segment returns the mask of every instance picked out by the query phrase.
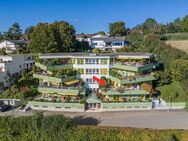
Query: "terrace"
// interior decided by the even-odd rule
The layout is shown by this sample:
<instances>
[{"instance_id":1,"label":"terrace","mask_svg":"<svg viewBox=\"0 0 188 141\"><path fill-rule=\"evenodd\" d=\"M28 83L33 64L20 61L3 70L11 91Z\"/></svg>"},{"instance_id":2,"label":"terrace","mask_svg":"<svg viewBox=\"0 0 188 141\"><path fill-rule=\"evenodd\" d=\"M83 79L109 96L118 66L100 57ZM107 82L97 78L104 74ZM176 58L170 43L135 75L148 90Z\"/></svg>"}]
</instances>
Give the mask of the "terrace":
<instances>
[{"instance_id":1,"label":"terrace","mask_svg":"<svg viewBox=\"0 0 188 141\"><path fill-rule=\"evenodd\" d=\"M75 79L76 77L77 72L75 71L53 71L53 72L41 70L42 69L37 69L35 73L33 75L34 78L36 78L48 81L50 82L61 83Z\"/></svg>"},{"instance_id":2,"label":"terrace","mask_svg":"<svg viewBox=\"0 0 188 141\"><path fill-rule=\"evenodd\" d=\"M130 71L137 72L141 72L154 69L159 66L158 62L157 64L155 60L151 58L149 59L135 59L131 58L133 59L112 59L111 62L111 67L113 68L125 70Z\"/></svg>"},{"instance_id":3,"label":"terrace","mask_svg":"<svg viewBox=\"0 0 188 141\"><path fill-rule=\"evenodd\" d=\"M42 93L55 94L62 95L75 96L79 94L83 95L86 93L83 93L83 89L85 89L81 86L81 82L80 84L79 80L75 81L73 82L73 80L71 83L69 82L70 84L72 83L72 84L74 83L74 85L66 85L62 86L63 85L59 86L51 85L40 84L38 87L38 91Z\"/></svg>"},{"instance_id":4,"label":"terrace","mask_svg":"<svg viewBox=\"0 0 188 141\"><path fill-rule=\"evenodd\" d=\"M82 95L78 95L74 96L66 95L52 94L54 95L47 94L49 95L44 95L40 97L35 99L34 101L40 102L44 102L57 103L85 103L84 96Z\"/></svg>"},{"instance_id":5,"label":"terrace","mask_svg":"<svg viewBox=\"0 0 188 141\"><path fill-rule=\"evenodd\" d=\"M72 61L69 59L57 59L53 60L55 59L51 60L50 59L48 60L40 60L40 62L35 62L35 65L40 68L47 71L47 70L51 71L60 70L68 69L72 69L73 67Z\"/></svg>"},{"instance_id":6,"label":"terrace","mask_svg":"<svg viewBox=\"0 0 188 141\"><path fill-rule=\"evenodd\" d=\"M151 81L155 80L155 76L154 78L153 74L139 75L133 76L129 76L118 73L117 71L111 70L110 73L109 79L116 83L121 84L131 84L145 82Z\"/></svg>"}]
</instances>

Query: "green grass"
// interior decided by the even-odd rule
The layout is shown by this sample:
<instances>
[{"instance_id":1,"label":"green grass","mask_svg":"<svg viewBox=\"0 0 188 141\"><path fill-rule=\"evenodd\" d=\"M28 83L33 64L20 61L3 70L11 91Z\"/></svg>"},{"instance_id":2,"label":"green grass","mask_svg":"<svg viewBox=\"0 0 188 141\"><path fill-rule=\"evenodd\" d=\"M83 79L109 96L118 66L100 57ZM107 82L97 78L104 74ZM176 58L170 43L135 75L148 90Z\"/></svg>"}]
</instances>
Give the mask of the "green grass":
<instances>
[{"instance_id":1,"label":"green grass","mask_svg":"<svg viewBox=\"0 0 188 141\"><path fill-rule=\"evenodd\" d=\"M167 130L147 129L125 128L106 127L90 126L84 126L75 124L70 118L67 118L62 115L44 116L39 113L33 116L25 117L19 117L15 118L11 117L0 117L0 140L5 141L181 141L186 141L188 130Z\"/></svg>"},{"instance_id":2,"label":"green grass","mask_svg":"<svg viewBox=\"0 0 188 141\"><path fill-rule=\"evenodd\" d=\"M188 38L188 33L169 33L171 34L167 34L163 35L168 39L166 40L187 40Z\"/></svg>"},{"instance_id":3,"label":"green grass","mask_svg":"<svg viewBox=\"0 0 188 141\"><path fill-rule=\"evenodd\" d=\"M171 96L173 101L176 102L184 102L188 101L188 93L187 93L182 89L180 84L177 82L172 82L171 84L158 87L156 89L160 91L161 93L161 98L166 101L168 102L169 101L169 97Z\"/></svg>"}]
</instances>

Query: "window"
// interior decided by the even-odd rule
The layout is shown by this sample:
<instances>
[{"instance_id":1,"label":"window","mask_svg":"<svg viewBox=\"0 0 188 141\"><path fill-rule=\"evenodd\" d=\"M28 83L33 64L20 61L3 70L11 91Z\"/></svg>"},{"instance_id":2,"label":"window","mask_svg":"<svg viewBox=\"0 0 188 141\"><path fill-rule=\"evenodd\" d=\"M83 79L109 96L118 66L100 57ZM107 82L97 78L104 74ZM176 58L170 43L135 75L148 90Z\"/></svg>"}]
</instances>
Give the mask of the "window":
<instances>
[{"instance_id":1,"label":"window","mask_svg":"<svg viewBox=\"0 0 188 141\"><path fill-rule=\"evenodd\" d=\"M97 82L91 78L86 78L86 82L89 84L97 84Z\"/></svg>"},{"instance_id":2,"label":"window","mask_svg":"<svg viewBox=\"0 0 188 141\"><path fill-rule=\"evenodd\" d=\"M113 42L112 45L115 46L122 46L124 44L121 42Z\"/></svg>"},{"instance_id":3,"label":"window","mask_svg":"<svg viewBox=\"0 0 188 141\"><path fill-rule=\"evenodd\" d=\"M99 44L95 42L91 44L94 46L97 46Z\"/></svg>"},{"instance_id":4,"label":"window","mask_svg":"<svg viewBox=\"0 0 188 141\"><path fill-rule=\"evenodd\" d=\"M78 68L78 72L81 74L84 74L84 69L82 68Z\"/></svg>"},{"instance_id":5,"label":"window","mask_svg":"<svg viewBox=\"0 0 188 141\"><path fill-rule=\"evenodd\" d=\"M84 64L84 60L82 59L77 59L77 64Z\"/></svg>"},{"instance_id":6,"label":"window","mask_svg":"<svg viewBox=\"0 0 188 141\"><path fill-rule=\"evenodd\" d=\"M99 64L99 59L86 59L85 62L85 64Z\"/></svg>"},{"instance_id":7,"label":"window","mask_svg":"<svg viewBox=\"0 0 188 141\"><path fill-rule=\"evenodd\" d=\"M108 69L100 69L100 74L103 75L108 75Z\"/></svg>"},{"instance_id":8,"label":"window","mask_svg":"<svg viewBox=\"0 0 188 141\"><path fill-rule=\"evenodd\" d=\"M39 105L34 105L34 107L39 107Z\"/></svg>"},{"instance_id":9,"label":"window","mask_svg":"<svg viewBox=\"0 0 188 141\"><path fill-rule=\"evenodd\" d=\"M19 68L22 68L21 64L20 66L19 64Z\"/></svg>"},{"instance_id":10,"label":"window","mask_svg":"<svg viewBox=\"0 0 188 141\"><path fill-rule=\"evenodd\" d=\"M101 59L100 61L102 62L99 64L105 65L103 64L107 64L107 59Z\"/></svg>"},{"instance_id":11,"label":"window","mask_svg":"<svg viewBox=\"0 0 188 141\"><path fill-rule=\"evenodd\" d=\"M99 69L86 69L86 74L99 74Z\"/></svg>"}]
</instances>

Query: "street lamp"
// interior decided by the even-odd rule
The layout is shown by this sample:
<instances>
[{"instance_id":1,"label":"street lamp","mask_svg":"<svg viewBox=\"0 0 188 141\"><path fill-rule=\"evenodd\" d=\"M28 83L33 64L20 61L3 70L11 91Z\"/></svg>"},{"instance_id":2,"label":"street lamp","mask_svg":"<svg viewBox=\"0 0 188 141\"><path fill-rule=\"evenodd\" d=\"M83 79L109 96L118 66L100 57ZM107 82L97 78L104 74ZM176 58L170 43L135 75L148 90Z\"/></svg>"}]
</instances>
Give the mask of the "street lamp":
<instances>
[{"instance_id":1,"label":"street lamp","mask_svg":"<svg viewBox=\"0 0 188 141\"><path fill-rule=\"evenodd\" d=\"M170 103L169 107L169 111L172 111L172 95L171 94L174 92L171 92L169 97L169 105Z\"/></svg>"}]
</instances>

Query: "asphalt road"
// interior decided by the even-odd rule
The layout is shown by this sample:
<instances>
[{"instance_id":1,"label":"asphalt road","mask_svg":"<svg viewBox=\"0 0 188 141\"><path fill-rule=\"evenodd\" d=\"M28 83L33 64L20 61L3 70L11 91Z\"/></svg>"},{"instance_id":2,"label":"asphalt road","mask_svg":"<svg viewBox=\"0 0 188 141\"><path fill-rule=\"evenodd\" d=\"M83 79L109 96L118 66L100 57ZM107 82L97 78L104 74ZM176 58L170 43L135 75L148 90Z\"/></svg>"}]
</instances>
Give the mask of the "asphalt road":
<instances>
[{"instance_id":1,"label":"asphalt road","mask_svg":"<svg viewBox=\"0 0 188 141\"><path fill-rule=\"evenodd\" d=\"M169 129L188 129L188 112L181 110L176 110L169 112L166 110L155 110L153 111L131 111L101 112L86 112L80 113L60 112L44 112L45 115L60 114L73 118L74 121L80 124L89 125L107 126L124 127L146 128ZM18 110L13 111L11 110L7 112L0 113L0 116L29 116L33 114L33 111L26 112L22 112Z\"/></svg>"}]
</instances>

